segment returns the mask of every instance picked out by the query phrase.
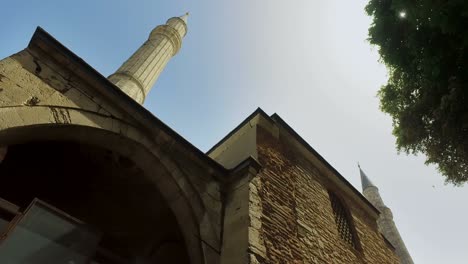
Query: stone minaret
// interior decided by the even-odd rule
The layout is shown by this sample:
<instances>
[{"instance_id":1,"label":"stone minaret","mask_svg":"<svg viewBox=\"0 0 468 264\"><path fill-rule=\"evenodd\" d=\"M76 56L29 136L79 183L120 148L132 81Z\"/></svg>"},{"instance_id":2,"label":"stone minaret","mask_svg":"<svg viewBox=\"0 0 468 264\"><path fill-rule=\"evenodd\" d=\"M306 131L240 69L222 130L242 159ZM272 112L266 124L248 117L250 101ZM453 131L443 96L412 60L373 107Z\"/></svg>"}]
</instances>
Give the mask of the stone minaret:
<instances>
[{"instance_id":1,"label":"stone minaret","mask_svg":"<svg viewBox=\"0 0 468 264\"><path fill-rule=\"evenodd\" d=\"M108 79L136 101L142 104L150 90L158 78L160 74L170 59L178 52L181 47L182 41L187 32L187 22L188 12L180 17L175 17L171 18L163 25L158 26L151 32L147 41L113 74L108 77Z\"/></svg>"},{"instance_id":2,"label":"stone minaret","mask_svg":"<svg viewBox=\"0 0 468 264\"><path fill-rule=\"evenodd\" d=\"M363 194L368 200L371 204L375 206L381 213L377 222L379 230L395 248L396 253L400 259L402 264L412 264L414 263L405 245L393 220L393 215L390 209L384 203L379 193L378 189L369 179L359 166L361 179Z\"/></svg>"}]
</instances>

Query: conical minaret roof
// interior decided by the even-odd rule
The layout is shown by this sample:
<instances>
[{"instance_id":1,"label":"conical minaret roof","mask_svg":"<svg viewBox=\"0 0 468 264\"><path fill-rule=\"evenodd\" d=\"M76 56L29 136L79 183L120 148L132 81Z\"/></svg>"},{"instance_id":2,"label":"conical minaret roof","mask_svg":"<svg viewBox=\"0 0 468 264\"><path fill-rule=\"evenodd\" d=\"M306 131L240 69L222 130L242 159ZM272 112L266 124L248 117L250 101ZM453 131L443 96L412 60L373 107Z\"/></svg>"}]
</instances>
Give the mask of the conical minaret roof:
<instances>
[{"instance_id":1,"label":"conical minaret roof","mask_svg":"<svg viewBox=\"0 0 468 264\"><path fill-rule=\"evenodd\" d=\"M362 189L363 191L369 187L376 187L363 171L360 166L358 163L358 165L360 173Z\"/></svg>"},{"instance_id":2,"label":"conical minaret roof","mask_svg":"<svg viewBox=\"0 0 468 264\"><path fill-rule=\"evenodd\" d=\"M378 188L374 185L361 168L358 163L363 191L363 195L367 198L369 202L377 208L381 213L377 222L379 229L382 233L390 242L395 248L397 256L399 257L402 264L414 264L409 253L393 220L393 215L391 211L384 203L380 195ZM376 188L369 188L374 187Z\"/></svg>"},{"instance_id":3,"label":"conical minaret roof","mask_svg":"<svg viewBox=\"0 0 468 264\"><path fill-rule=\"evenodd\" d=\"M189 17L189 12L186 12L186 13L178 18L182 19L187 25L188 15Z\"/></svg>"}]
</instances>

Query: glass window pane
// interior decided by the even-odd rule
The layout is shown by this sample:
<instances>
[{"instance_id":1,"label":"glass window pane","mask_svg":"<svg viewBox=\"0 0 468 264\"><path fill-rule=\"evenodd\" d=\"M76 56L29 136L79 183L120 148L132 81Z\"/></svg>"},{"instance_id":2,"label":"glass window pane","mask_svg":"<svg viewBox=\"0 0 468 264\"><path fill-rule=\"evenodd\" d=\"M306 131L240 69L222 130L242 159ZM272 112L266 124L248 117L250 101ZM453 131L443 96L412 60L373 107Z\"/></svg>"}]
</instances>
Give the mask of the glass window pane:
<instances>
[{"instance_id":1,"label":"glass window pane","mask_svg":"<svg viewBox=\"0 0 468 264\"><path fill-rule=\"evenodd\" d=\"M1 234L6 231L6 230L8 226L10 221L8 221L0 217L0 234Z\"/></svg>"},{"instance_id":2,"label":"glass window pane","mask_svg":"<svg viewBox=\"0 0 468 264\"><path fill-rule=\"evenodd\" d=\"M39 202L35 202L0 246L0 263L48 264L53 263L76 264L85 264L94 253L100 238L100 234L91 230L85 226L58 212Z\"/></svg>"}]
</instances>

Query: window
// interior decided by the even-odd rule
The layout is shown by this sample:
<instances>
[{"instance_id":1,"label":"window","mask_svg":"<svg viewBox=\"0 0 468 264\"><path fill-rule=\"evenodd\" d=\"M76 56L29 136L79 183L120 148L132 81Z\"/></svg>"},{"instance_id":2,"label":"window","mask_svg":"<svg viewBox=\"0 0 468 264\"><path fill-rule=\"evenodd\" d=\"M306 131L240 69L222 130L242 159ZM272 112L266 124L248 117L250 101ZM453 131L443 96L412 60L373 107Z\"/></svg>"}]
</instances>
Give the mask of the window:
<instances>
[{"instance_id":1,"label":"window","mask_svg":"<svg viewBox=\"0 0 468 264\"><path fill-rule=\"evenodd\" d=\"M336 224L337 226L338 232L342 240L344 241L355 249L359 249L357 239L356 232L355 232L351 217L347 209L338 197L334 193L329 192L329 194Z\"/></svg>"},{"instance_id":2,"label":"window","mask_svg":"<svg viewBox=\"0 0 468 264\"><path fill-rule=\"evenodd\" d=\"M4 234L7 231L11 221L14 219L15 215L12 213L3 209L4 208L0 208L0 234Z\"/></svg>"},{"instance_id":3,"label":"window","mask_svg":"<svg viewBox=\"0 0 468 264\"><path fill-rule=\"evenodd\" d=\"M87 263L87 261L94 253L101 233L95 232L82 223L38 199L34 199L21 218L0 245L0 263Z\"/></svg>"},{"instance_id":4,"label":"window","mask_svg":"<svg viewBox=\"0 0 468 264\"><path fill-rule=\"evenodd\" d=\"M17 217L18 217L19 207L1 198L0 199L0 242L5 236L5 235L12 224Z\"/></svg>"}]
</instances>

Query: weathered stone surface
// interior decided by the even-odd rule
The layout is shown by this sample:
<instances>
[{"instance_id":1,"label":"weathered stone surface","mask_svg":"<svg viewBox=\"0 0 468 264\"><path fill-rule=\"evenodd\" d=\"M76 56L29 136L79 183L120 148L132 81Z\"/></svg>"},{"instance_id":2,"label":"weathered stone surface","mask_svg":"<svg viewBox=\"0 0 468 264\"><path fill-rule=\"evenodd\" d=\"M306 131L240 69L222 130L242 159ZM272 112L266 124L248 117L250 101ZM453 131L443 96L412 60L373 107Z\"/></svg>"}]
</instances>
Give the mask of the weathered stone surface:
<instances>
[{"instance_id":1,"label":"weathered stone surface","mask_svg":"<svg viewBox=\"0 0 468 264\"><path fill-rule=\"evenodd\" d=\"M327 189L332 189L312 165L300 157L286 145L263 129L258 128L257 133L258 150L259 160L263 167L262 171L250 182L256 187L251 189L252 199L250 213L256 220L251 222L249 230L249 242L252 247L264 243L265 253L260 260L256 251L251 251L251 263L399 263L394 252L387 245L377 229L375 224L369 223L369 216L357 206L351 203L347 203L360 241L360 249L356 249L343 241L339 236L333 214ZM344 197L344 201L352 201Z\"/></svg>"},{"instance_id":2,"label":"weathered stone surface","mask_svg":"<svg viewBox=\"0 0 468 264\"><path fill-rule=\"evenodd\" d=\"M412 264L414 263L398 230L393 220L393 215L390 209L384 203L380 195L377 187L373 186L367 186L363 191L363 193L368 200L377 208L380 210L381 214L377 221L379 230L389 241L395 248L396 253L398 256L402 264Z\"/></svg>"}]
</instances>

